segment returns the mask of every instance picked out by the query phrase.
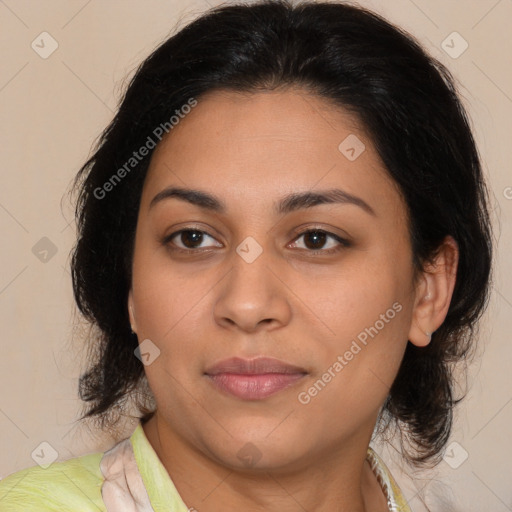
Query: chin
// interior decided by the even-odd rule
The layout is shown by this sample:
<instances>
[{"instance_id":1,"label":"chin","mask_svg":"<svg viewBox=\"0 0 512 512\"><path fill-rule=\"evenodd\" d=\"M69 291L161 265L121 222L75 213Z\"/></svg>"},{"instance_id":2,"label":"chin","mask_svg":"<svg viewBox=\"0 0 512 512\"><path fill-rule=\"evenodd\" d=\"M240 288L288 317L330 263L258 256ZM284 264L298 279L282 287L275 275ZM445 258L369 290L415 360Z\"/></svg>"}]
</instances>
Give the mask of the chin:
<instances>
[{"instance_id":1,"label":"chin","mask_svg":"<svg viewBox=\"0 0 512 512\"><path fill-rule=\"evenodd\" d=\"M301 435L298 431L294 434L284 429L277 434L276 426L280 424L273 419L257 426L253 423L240 424L235 428L231 425L224 422L223 427L229 432L220 439L203 439L209 453L215 457L220 463L233 470L240 471L244 469L251 471L277 471L292 467L299 463L301 459L307 460L307 450L304 444L305 435Z\"/></svg>"}]
</instances>

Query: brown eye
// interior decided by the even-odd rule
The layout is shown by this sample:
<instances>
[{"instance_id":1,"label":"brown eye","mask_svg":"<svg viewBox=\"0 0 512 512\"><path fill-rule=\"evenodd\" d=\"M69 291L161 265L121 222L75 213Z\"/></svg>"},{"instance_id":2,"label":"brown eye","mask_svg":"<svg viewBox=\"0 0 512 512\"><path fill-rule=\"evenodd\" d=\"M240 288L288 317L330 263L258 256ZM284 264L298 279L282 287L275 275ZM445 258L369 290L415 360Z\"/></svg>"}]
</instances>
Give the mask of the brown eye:
<instances>
[{"instance_id":1,"label":"brown eye","mask_svg":"<svg viewBox=\"0 0 512 512\"><path fill-rule=\"evenodd\" d=\"M194 229L185 229L176 232L168 236L164 241L164 245L173 245L176 250L194 251L196 249L208 248L213 246L220 247L223 245L216 243L218 244L202 246L200 245L209 239L216 241L214 238L203 231Z\"/></svg>"},{"instance_id":2,"label":"brown eye","mask_svg":"<svg viewBox=\"0 0 512 512\"><path fill-rule=\"evenodd\" d=\"M321 230L315 229L302 232L296 240L295 244L300 249L307 250L321 254L322 253L328 254L339 251L351 245L350 242L332 233ZM296 242L302 238L304 239L302 247ZM328 243L327 247L324 246Z\"/></svg>"},{"instance_id":3,"label":"brown eye","mask_svg":"<svg viewBox=\"0 0 512 512\"><path fill-rule=\"evenodd\" d=\"M183 244L187 248L196 248L196 245L201 243L203 239L203 233L199 231L184 230L180 234L179 239Z\"/></svg>"},{"instance_id":4,"label":"brown eye","mask_svg":"<svg viewBox=\"0 0 512 512\"><path fill-rule=\"evenodd\" d=\"M310 231L304 234L304 238L305 244L308 249L314 249L314 250L322 248L325 243L327 236L325 232L317 231Z\"/></svg>"}]
</instances>

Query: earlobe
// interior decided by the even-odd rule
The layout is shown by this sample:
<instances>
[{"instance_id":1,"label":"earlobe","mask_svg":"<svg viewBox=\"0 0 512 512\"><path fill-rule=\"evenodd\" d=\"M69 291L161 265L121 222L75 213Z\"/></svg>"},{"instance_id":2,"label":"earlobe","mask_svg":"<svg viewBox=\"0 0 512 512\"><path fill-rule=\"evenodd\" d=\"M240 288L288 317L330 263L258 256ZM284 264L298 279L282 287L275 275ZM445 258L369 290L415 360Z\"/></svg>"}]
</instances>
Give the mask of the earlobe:
<instances>
[{"instance_id":1,"label":"earlobe","mask_svg":"<svg viewBox=\"0 0 512 512\"><path fill-rule=\"evenodd\" d=\"M416 287L416 298L408 340L415 345L421 347L427 346L430 342L432 334L443 323L448 311L455 286L459 253L457 244L451 236L447 236L438 250L433 262L426 266Z\"/></svg>"},{"instance_id":2,"label":"earlobe","mask_svg":"<svg viewBox=\"0 0 512 512\"><path fill-rule=\"evenodd\" d=\"M418 284L416 293L417 299L414 308L411 327L408 340L415 345L421 347L427 346L430 343L432 332L436 329L432 324L435 313L434 295L432 289L435 285L430 275L424 273L422 277L422 282Z\"/></svg>"},{"instance_id":3,"label":"earlobe","mask_svg":"<svg viewBox=\"0 0 512 512\"><path fill-rule=\"evenodd\" d=\"M137 328L135 316L133 302L132 290L130 289L128 297L128 304L129 316L131 327L132 332L136 334Z\"/></svg>"}]
</instances>

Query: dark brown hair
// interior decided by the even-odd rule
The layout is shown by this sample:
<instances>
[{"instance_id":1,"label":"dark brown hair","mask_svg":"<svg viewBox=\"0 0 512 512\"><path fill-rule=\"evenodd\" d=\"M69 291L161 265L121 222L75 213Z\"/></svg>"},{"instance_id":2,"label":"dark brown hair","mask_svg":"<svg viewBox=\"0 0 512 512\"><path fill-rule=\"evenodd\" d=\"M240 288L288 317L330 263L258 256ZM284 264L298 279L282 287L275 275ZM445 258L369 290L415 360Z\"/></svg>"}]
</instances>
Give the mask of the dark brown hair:
<instances>
[{"instance_id":1,"label":"dark brown hair","mask_svg":"<svg viewBox=\"0 0 512 512\"><path fill-rule=\"evenodd\" d=\"M385 403L380 425L397 424L408 443L403 454L418 464L438 456L450 434L455 399L451 365L466 358L474 337L476 324L488 301L492 248L487 199L479 158L465 111L459 99L451 75L443 65L431 57L410 36L370 11L345 4L277 0L224 6L210 10L161 44L140 66L129 85L113 120L103 133L92 156L76 176L78 237L71 261L75 299L82 314L97 327L98 337L92 341L94 357L80 381L80 395L87 405L83 418L99 418L103 426L115 424L119 417L119 405L146 385L142 362L133 355L138 341L130 329L127 307L135 231L141 193L152 150L104 195L98 192L150 137L193 97L199 102L205 93L218 89L252 92L295 84L354 113L362 121L389 173L398 186L407 204L414 261L419 272L430 259L446 236L451 235L459 245L460 257L456 285L447 316L427 347L419 348L409 343L401 366ZM139 403L141 413L146 420L150 408Z\"/></svg>"}]
</instances>

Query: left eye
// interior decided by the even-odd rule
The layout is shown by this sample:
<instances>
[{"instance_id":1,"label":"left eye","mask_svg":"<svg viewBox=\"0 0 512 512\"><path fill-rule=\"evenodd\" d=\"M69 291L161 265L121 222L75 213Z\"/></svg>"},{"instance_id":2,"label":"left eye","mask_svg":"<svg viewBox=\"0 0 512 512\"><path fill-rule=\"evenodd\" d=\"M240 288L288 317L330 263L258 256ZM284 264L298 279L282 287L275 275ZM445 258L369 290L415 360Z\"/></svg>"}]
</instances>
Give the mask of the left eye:
<instances>
[{"instance_id":1,"label":"left eye","mask_svg":"<svg viewBox=\"0 0 512 512\"><path fill-rule=\"evenodd\" d=\"M298 248L309 250L331 253L341 249L350 245L348 241L331 233L321 230L311 230L301 233L296 240L304 238L303 247ZM331 244L325 248L324 246L327 239L331 239Z\"/></svg>"}]
</instances>

